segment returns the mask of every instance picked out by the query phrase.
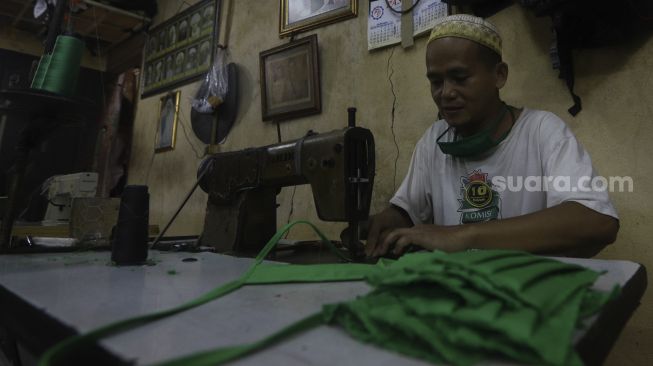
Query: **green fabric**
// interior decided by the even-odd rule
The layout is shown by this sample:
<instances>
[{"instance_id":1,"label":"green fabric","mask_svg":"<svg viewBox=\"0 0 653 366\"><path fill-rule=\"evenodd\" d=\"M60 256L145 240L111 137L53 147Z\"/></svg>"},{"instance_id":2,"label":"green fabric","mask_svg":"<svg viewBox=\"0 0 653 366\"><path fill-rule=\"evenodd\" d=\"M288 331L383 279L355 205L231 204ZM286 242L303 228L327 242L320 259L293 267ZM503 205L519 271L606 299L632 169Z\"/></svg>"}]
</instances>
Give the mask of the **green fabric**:
<instances>
[{"instance_id":1,"label":"green fabric","mask_svg":"<svg viewBox=\"0 0 653 366\"><path fill-rule=\"evenodd\" d=\"M259 341L250 344L223 348L216 350L201 352L188 356L156 364L152 366L209 366L223 364L265 348L296 334L323 324L323 318L321 313L317 313L303 319L285 328L278 332Z\"/></svg>"},{"instance_id":2,"label":"green fabric","mask_svg":"<svg viewBox=\"0 0 653 366\"><path fill-rule=\"evenodd\" d=\"M258 284L291 283L324 282L353 281L363 280L365 276L373 272L382 270L383 266L382 264L375 265L347 263L349 264L330 264L296 265L262 264L248 277L246 284L254 285Z\"/></svg>"},{"instance_id":3,"label":"green fabric","mask_svg":"<svg viewBox=\"0 0 653 366\"><path fill-rule=\"evenodd\" d=\"M599 294L589 288L600 274L582 267L515 251L475 251L450 254L439 252L406 255L384 271L370 274L366 280L375 288L370 294L350 302L326 306L324 312L328 323L342 325L355 338L401 353L437 363L448 363L458 365L471 365L486 359L505 359L532 364L571 365L582 364L572 346L572 336L582 314L585 318L595 312L617 293Z\"/></svg>"},{"instance_id":4,"label":"green fabric","mask_svg":"<svg viewBox=\"0 0 653 366\"><path fill-rule=\"evenodd\" d=\"M572 345L572 336L577 324L597 311L618 293L618 288L608 294L594 291L591 286L600 274L582 267L515 251L474 251L452 254L439 252L409 254L394 262L385 262L381 265L320 265L321 272L314 266L284 265L267 265L259 267L248 283L308 282L329 277L339 281L359 278L362 274L374 289L368 294L348 302L324 306L321 313L312 315L251 345L220 348L162 363L156 366L173 366L184 365L201 366L218 365L249 354L300 332L320 325L319 318L324 323L342 326L354 338L403 354L436 363L471 365L484 360L505 359L529 364L574 365L582 364Z\"/></svg>"},{"instance_id":5,"label":"green fabric","mask_svg":"<svg viewBox=\"0 0 653 366\"><path fill-rule=\"evenodd\" d=\"M326 243L331 243L311 223L300 221L284 226L266 245L247 272L239 279L219 287L196 299L171 309L110 324L83 335L71 337L49 349L39 361L39 365L66 364L68 356L83 347L104 337L122 332L209 302L247 285L260 285L276 283L366 280L373 288L370 293L348 302L325 305L322 310L254 343L216 349L164 362L158 366L204 366L222 364L259 350L321 324L340 325L355 338L399 353L433 362L460 365L471 365L483 360L506 359L530 364L579 365L581 361L572 346L572 333L586 318L594 314L608 301L618 294L618 287L609 293L596 292L590 288L600 274L582 267L515 251L473 251L450 254L440 252L407 254L396 261L380 261L376 265L356 264L286 265L260 264L289 228L298 223L309 224Z\"/></svg>"},{"instance_id":6,"label":"green fabric","mask_svg":"<svg viewBox=\"0 0 653 366\"><path fill-rule=\"evenodd\" d=\"M286 225L275 234L256 257L254 262L246 272L238 279L220 286L197 298L173 308L123 320L100 327L85 334L76 335L63 340L47 350L38 361L38 366L63 365L71 363L69 358L74 358L74 353L86 347L103 338L123 332L179 313L207 303L234 291L245 285L249 278L286 232L295 225L300 224L309 225L329 248L340 256L346 258L312 223L300 220Z\"/></svg>"}]
</instances>

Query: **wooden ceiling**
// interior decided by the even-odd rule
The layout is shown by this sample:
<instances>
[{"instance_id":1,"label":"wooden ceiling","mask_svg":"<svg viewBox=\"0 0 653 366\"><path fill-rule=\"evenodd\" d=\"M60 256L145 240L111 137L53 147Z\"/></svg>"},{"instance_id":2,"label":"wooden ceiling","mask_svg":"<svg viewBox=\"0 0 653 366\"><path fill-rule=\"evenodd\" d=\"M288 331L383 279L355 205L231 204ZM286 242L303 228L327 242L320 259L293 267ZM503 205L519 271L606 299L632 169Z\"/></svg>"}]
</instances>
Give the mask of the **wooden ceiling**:
<instances>
[{"instance_id":1,"label":"wooden ceiling","mask_svg":"<svg viewBox=\"0 0 653 366\"><path fill-rule=\"evenodd\" d=\"M74 13L69 21L64 21L64 25L75 33L82 35L88 41L94 39L104 55L117 45L143 30L151 23L151 19L137 13L130 12L90 0L81 0L80 3L85 3L86 9L81 9ZM0 0L0 27L8 27L17 29L44 38L45 26L33 18L33 11L34 1L28 0Z\"/></svg>"}]
</instances>

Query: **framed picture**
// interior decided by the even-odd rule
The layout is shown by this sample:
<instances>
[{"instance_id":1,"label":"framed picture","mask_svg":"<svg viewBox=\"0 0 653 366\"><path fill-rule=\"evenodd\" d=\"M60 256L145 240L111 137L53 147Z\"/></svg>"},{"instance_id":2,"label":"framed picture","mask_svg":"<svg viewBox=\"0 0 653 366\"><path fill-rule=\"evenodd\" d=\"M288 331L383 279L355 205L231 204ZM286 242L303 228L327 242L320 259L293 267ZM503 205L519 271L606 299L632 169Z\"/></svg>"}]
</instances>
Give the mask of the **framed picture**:
<instances>
[{"instance_id":1,"label":"framed picture","mask_svg":"<svg viewBox=\"0 0 653 366\"><path fill-rule=\"evenodd\" d=\"M279 32L282 37L318 27L357 16L358 9L357 4L358 0L280 0L280 13Z\"/></svg>"},{"instance_id":2,"label":"framed picture","mask_svg":"<svg viewBox=\"0 0 653 366\"><path fill-rule=\"evenodd\" d=\"M142 98L161 93L196 80L202 77L209 69L212 63L218 37L219 26L218 22L219 16L220 0L203 0L183 11L155 28L150 30L144 53Z\"/></svg>"},{"instance_id":3,"label":"framed picture","mask_svg":"<svg viewBox=\"0 0 653 366\"><path fill-rule=\"evenodd\" d=\"M167 94L160 99L160 110L157 125L155 152L162 152L174 149L175 145L178 120L180 96L180 91L175 91Z\"/></svg>"},{"instance_id":4,"label":"framed picture","mask_svg":"<svg viewBox=\"0 0 653 366\"><path fill-rule=\"evenodd\" d=\"M260 68L262 115L264 121L273 120L278 121L313 114L321 113L321 103L317 35L312 35L260 53Z\"/></svg>"}]
</instances>

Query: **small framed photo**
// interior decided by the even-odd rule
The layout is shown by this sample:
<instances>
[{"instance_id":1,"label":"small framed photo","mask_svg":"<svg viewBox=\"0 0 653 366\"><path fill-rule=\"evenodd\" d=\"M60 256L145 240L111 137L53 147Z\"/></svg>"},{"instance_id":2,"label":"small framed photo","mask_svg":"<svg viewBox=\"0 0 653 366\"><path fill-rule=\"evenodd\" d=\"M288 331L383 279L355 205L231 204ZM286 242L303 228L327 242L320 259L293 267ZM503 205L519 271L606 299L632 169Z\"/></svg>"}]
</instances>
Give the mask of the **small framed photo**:
<instances>
[{"instance_id":1,"label":"small framed photo","mask_svg":"<svg viewBox=\"0 0 653 366\"><path fill-rule=\"evenodd\" d=\"M317 35L312 35L260 53L260 68L262 115L264 121L272 120L277 121L289 119L307 115L321 113L321 103L318 52Z\"/></svg>"},{"instance_id":2,"label":"small framed photo","mask_svg":"<svg viewBox=\"0 0 653 366\"><path fill-rule=\"evenodd\" d=\"M357 16L358 8L357 6L358 0L313 0L309 1L301 0L280 0L280 19L279 32L281 37L311 29Z\"/></svg>"},{"instance_id":3,"label":"small framed photo","mask_svg":"<svg viewBox=\"0 0 653 366\"><path fill-rule=\"evenodd\" d=\"M173 91L160 98L160 111L157 126L155 149L155 152L162 152L174 149L175 145L178 120L180 96L180 91Z\"/></svg>"}]
</instances>

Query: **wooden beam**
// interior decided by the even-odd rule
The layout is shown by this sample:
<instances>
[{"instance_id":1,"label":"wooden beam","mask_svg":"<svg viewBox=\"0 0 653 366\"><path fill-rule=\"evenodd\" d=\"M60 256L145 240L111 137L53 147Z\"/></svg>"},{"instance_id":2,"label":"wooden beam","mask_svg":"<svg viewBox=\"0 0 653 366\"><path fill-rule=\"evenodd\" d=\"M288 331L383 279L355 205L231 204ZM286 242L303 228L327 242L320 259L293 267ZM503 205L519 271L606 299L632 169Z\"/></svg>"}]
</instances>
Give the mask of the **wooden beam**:
<instances>
[{"instance_id":1,"label":"wooden beam","mask_svg":"<svg viewBox=\"0 0 653 366\"><path fill-rule=\"evenodd\" d=\"M20 11L14 20L11 25L11 27L16 27L16 26L20 21L25 13L29 8L32 3L31 1L26 1Z\"/></svg>"},{"instance_id":2,"label":"wooden beam","mask_svg":"<svg viewBox=\"0 0 653 366\"><path fill-rule=\"evenodd\" d=\"M151 23L152 20L150 18L143 16L130 12L111 6L100 3L90 0L84 0L84 2L92 6L105 9L115 13L121 14L127 16L146 22Z\"/></svg>"}]
</instances>

